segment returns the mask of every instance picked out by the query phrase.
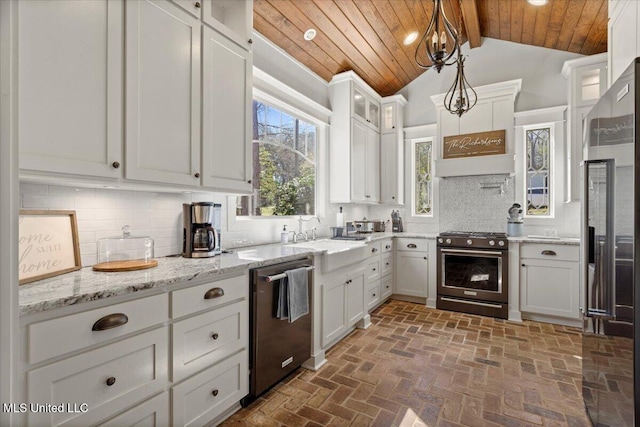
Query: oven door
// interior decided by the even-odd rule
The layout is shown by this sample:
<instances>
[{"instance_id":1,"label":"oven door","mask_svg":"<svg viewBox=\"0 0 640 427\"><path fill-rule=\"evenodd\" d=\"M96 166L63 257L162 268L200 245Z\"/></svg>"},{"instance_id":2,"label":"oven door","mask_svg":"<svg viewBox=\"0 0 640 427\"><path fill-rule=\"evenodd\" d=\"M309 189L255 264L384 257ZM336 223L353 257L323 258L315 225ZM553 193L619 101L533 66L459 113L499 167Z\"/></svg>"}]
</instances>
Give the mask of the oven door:
<instances>
[{"instance_id":1,"label":"oven door","mask_svg":"<svg viewBox=\"0 0 640 427\"><path fill-rule=\"evenodd\" d=\"M507 303L508 299L507 270L507 260L504 251L469 249L438 248L438 294L469 299Z\"/></svg>"}]
</instances>

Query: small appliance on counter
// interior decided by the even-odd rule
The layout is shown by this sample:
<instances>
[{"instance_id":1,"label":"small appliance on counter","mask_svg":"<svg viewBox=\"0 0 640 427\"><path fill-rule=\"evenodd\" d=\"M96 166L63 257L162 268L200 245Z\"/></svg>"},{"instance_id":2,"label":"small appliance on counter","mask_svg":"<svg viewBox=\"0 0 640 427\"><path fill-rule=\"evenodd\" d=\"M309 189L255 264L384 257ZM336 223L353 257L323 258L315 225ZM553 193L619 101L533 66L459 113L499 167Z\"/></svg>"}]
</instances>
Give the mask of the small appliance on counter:
<instances>
[{"instance_id":1,"label":"small appliance on counter","mask_svg":"<svg viewBox=\"0 0 640 427\"><path fill-rule=\"evenodd\" d=\"M358 233L372 233L374 230L374 225L373 221L368 220L364 216L362 220L357 220L353 221L353 224L356 229L357 234Z\"/></svg>"},{"instance_id":2,"label":"small appliance on counter","mask_svg":"<svg viewBox=\"0 0 640 427\"><path fill-rule=\"evenodd\" d=\"M391 215L392 223L392 231L395 232L403 232L403 224L402 219L398 210L394 210L396 211L392 211Z\"/></svg>"},{"instance_id":3,"label":"small appliance on counter","mask_svg":"<svg viewBox=\"0 0 640 427\"><path fill-rule=\"evenodd\" d=\"M183 204L183 257L188 258L197 258L212 257L221 253L220 231L221 221L221 204L209 202L195 202L190 204Z\"/></svg>"},{"instance_id":4,"label":"small appliance on counter","mask_svg":"<svg viewBox=\"0 0 640 427\"><path fill-rule=\"evenodd\" d=\"M523 220L522 213L523 211L521 205L517 203L515 203L509 208L508 212L509 214L507 228L507 236L514 237L522 236L524 233Z\"/></svg>"},{"instance_id":5,"label":"small appliance on counter","mask_svg":"<svg viewBox=\"0 0 640 427\"><path fill-rule=\"evenodd\" d=\"M142 236L132 236L128 224L122 227L123 234L120 236L102 238L97 241L97 263L92 267L94 271L112 272L131 271L150 268L157 266L158 262L154 258L154 241L150 237Z\"/></svg>"}]
</instances>

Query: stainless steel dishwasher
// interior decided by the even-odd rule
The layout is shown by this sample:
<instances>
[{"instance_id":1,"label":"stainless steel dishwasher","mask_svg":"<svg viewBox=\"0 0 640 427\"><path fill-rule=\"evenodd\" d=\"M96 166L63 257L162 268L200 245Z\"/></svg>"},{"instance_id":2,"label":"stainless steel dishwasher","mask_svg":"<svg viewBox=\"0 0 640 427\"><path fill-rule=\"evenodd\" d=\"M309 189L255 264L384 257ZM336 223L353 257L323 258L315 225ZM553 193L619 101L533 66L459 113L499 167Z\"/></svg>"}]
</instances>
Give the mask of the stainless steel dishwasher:
<instances>
[{"instance_id":1,"label":"stainless steel dishwasher","mask_svg":"<svg viewBox=\"0 0 640 427\"><path fill-rule=\"evenodd\" d=\"M311 257L298 260L282 263L251 270L250 317L250 394L241 401L242 406L246 406L267 390L296 369L311 356L311 334L313 298L313 267ZM291 323L286 319L277 319L276 314L278 298L279 281L285 277L285 271L307 266L308 275L309 313Z\"/></svg>"}]
</instances>

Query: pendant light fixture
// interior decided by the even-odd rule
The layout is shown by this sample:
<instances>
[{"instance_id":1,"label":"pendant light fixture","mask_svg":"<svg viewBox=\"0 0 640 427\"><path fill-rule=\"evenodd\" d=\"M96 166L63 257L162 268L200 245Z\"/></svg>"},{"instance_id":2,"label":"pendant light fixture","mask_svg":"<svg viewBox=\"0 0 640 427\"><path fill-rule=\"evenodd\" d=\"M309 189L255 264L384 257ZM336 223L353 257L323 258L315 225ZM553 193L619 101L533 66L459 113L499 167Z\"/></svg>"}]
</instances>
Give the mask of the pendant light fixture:
<instances>
[{"instance_id":1,"label":"pendant light fixture","mask_svg":"<svg viewBox=\"0 0 640 427\"><path fill-rule=\"evenodd\" d=\"M433 0L433 14L430 22L415 51L415 60L418 66L424 69L428 69L435 68L439 74L443 66L456 63L454 56L459 50L459 34L454 27L448 20L444 11L442 0ZM425 50L427 57L431 63L427 64L422 63L419 58L419 53L421 48Z\"/></svg>"},{"instance_id":2,"label":"pendant light fixture","mask_svg":"<svg viewBox=\"0 0 640 427\"><path fill-rule=\"evenodd\" d=\"M473 108L477 102L477 94L467 81L464 72L464 63L465 59L461 51L461 46L459 46L459 52L456 60L457 66L456 78L444 98L444 106L450 113L455 114L459 117L466 112Z\"/></svg>"}]
</instances>

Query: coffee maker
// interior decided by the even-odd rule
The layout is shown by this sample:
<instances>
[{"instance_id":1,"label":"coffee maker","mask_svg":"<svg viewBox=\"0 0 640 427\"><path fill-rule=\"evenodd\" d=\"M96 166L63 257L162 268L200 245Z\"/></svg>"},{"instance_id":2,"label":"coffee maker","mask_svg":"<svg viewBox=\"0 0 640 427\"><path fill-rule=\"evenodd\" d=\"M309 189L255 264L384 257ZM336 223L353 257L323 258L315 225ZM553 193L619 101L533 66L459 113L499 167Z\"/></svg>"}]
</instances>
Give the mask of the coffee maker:
<instances>
[{"instance_id":1,"label":"coffee maker","mask_svg":"<svg viewBox=\"0 0 640 427\"><path fill-rule=\"evenodd\" d=\"M196 202L198 203L183 204L183 257L190 258L197 258L212 257L221 253L220 233L221 217L221 204L206 202Z\"/></svg>"}]
</instances>

